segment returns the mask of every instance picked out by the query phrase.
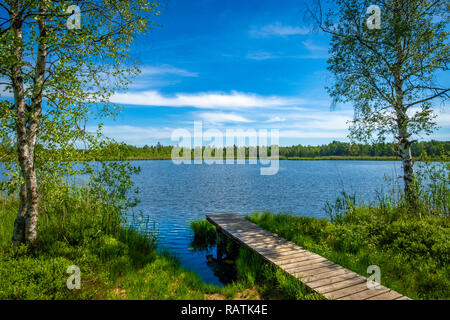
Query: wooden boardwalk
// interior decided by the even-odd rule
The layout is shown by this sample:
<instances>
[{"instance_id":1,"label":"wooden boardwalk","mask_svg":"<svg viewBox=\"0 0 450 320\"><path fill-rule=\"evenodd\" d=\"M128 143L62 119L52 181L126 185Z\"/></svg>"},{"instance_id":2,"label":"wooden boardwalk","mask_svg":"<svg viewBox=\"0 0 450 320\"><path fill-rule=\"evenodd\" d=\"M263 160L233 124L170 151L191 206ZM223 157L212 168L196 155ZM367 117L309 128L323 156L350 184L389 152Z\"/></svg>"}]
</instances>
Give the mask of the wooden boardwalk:
<instances>
[{"instance_id":1,"label":"wooden boardwalk","mask_svg":"<svg viewBox=\"0 0 450 320\"><path fill-rule=\"evenodd\" d=\"M378 289L369 289L367 283L368 279L338 265L314 253L310 252L295 244L267 231L235 214L217 214L206 216L207 220L216 226L217 230L250 249L258 254L267 261L276 265L288 273L302 281L307 287L329 299L344 300L410 300L409 298L383 286Z\"/></svg>"}]
</instances>

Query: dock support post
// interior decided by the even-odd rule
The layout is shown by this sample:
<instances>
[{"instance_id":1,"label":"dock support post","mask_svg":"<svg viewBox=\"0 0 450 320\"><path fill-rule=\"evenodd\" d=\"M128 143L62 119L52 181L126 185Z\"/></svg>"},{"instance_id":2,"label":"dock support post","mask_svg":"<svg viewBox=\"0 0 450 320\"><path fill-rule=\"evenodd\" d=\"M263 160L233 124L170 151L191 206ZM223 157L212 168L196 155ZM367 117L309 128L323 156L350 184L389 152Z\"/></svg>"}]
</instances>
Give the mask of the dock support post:
<instances>
[{"instance_id":1,"label":"dock support post","mask_svg":"<svg viewBox=\"0 0 450 320\"><path fill-rule=\"evenodd\" d=\"M218 231L217 234L217 260L220 261L221 261L224 253L224 240L223 240L221 235Z\"/></svg>"}]
</instances>

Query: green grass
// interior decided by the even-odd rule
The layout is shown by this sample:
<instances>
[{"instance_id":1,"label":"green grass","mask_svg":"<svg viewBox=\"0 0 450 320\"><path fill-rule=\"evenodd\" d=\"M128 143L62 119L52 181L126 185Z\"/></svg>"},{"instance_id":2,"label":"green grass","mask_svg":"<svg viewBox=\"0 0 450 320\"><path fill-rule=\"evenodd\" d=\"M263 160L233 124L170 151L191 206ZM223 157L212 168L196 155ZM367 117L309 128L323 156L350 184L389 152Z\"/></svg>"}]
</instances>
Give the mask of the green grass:
<instances>
[{"instance_id":1,"label":"green grass","mask_svg":"<svg viewBox=\"0 0 450 320\"><path fill-rule=\"evenodd\" d=\"M195 249L201 250L208 249L215 245L217 239L216 230L215 226L210 223L205 219L190 221L190 227L193 232L193 236L192 247Z\"/></svg>"},{"instance_id":2,"label":"green grass","mask_svg":"<svg viewBox=\"0 0 450 320\"><path fill-rule=\"evenodd\" d=\"M215 286L205 285L198 276L179 267L179 262L168 254L158 254L155 249L155 238L151 235L144 235L123 226L120 216L112 209L106 205L98 202L92 197L84 197L73 193L56 204L41 202L38 232L39 238L37 249L32 253L27 247L12 248L11 241L13 226L18 204L15 199L0 199L0 289L0 299L206 299L208 294L222 294L223 289ZM69 276L66 272L69 265L78 265L81 270L81 290L67 290L66 283Z\"/></svg>"},{"instance_id":3,"label":"green grass","mask_svg":"<svg viewBox=\"0 0 450 320\"><path fill-rule=\"evenodd\" d=\"M228 240L227 245L227 252L235 252L238 280L223 287L207 285L195 274L180 267L178 260L166 253L156 253L155 237L151 234L143 234L126 227L119 214L112 208L82 190L81 193L68 192L56 202L41 200L38 230L39 237L37 248L32 251L26 246L12 248L11 241L14 222L18 207L18 201L10 198L0 198L0 287L0 299L190 299L319 299L295 279L274 268L246 249L240 249ZM216 241L215 228L205 220L191 224L193 228L206 236L200 239L196 239L197 243L204 241L210 246ZM80 266L81 272L81 289L69 290L66 285L68 277L67 268L72 265Z\"/></svg>"},{"instance_id":4,"label":"green grass","mask_svg":"<svg viewBox=\"0 0 450 320\"><path fill-rule=\"evenodd\" d=\"M342 221L333 223L325 219L320 220L313 218L292 216L287 214L255 213L250 216L249 220L274 233L351 270L367 277L367 268L371 265L378 265L381 270L381 284L397 291L414 299L450 299L450 225L448 217L430 216L419 217L403 212L397 208L384 212L378 208L358 208L349 216Z\"/></svg>"}]
</instances>

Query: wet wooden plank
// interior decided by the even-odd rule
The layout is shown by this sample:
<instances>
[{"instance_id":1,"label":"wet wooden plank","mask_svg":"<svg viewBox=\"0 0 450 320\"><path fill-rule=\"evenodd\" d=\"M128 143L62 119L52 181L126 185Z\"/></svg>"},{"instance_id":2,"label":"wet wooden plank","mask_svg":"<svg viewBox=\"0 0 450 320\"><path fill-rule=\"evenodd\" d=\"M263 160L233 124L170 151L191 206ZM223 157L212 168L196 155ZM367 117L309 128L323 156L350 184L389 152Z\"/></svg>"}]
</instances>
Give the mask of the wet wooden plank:
<instances>
[{"instance_id":1,"label":"wet wooden plank","mask_svg":"<svg viewBox=\"0 0 450 320\"><path fill-rule=\"evenodd\" d=\"M257 253L265 260L276 265L301 281L311 289L329 299L346 300L411 300L399 293L382 286L380 290L367 288L367 278L359 275L299 246L294 243L267 231L235 214L215 214L206 216L207 220L214 225L216 229L242 245Z\"/></svg>"}]
</instances>

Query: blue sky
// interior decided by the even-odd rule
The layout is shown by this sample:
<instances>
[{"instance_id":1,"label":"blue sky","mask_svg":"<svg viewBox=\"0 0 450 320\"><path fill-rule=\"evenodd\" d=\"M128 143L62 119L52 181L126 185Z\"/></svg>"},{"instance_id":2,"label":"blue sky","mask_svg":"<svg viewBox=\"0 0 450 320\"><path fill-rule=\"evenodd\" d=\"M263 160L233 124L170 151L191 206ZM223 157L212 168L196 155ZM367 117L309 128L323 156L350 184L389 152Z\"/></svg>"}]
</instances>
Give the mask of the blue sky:
<instances>
[{"instance_id":1,"label":"blue sky","mask_svg":"<svg viewBox=\"0 0 450 320\"><path fill-rule=\"evenodd\" d=\"M193 121L203 121L203 128L216 128L223 131L227 128L280 129L280 145L305 144L317 145L337 140L346 141L348 132L346 122L352 118L353 110L351 105L340 105L330 110L331 99L324 88L332 79L326 68L329 37L323 34L311 33L303 23L302 1L275 1L191 0L162 1L161 15L154 21L160 25L147 34L139 36L132 49L132 55L141 61L142 74L136 78L126 93L115 94L113 101L124 106L123 111L116 121L109 120L105 122L104 132L107 136L135 145L154 144L159 141L165 144L177 144L169 138L172 131L178 128L193 130ZM440 108L438 112L441 129L430 138L450 140L450 115Z\"/></svg>"}]
</instances>

